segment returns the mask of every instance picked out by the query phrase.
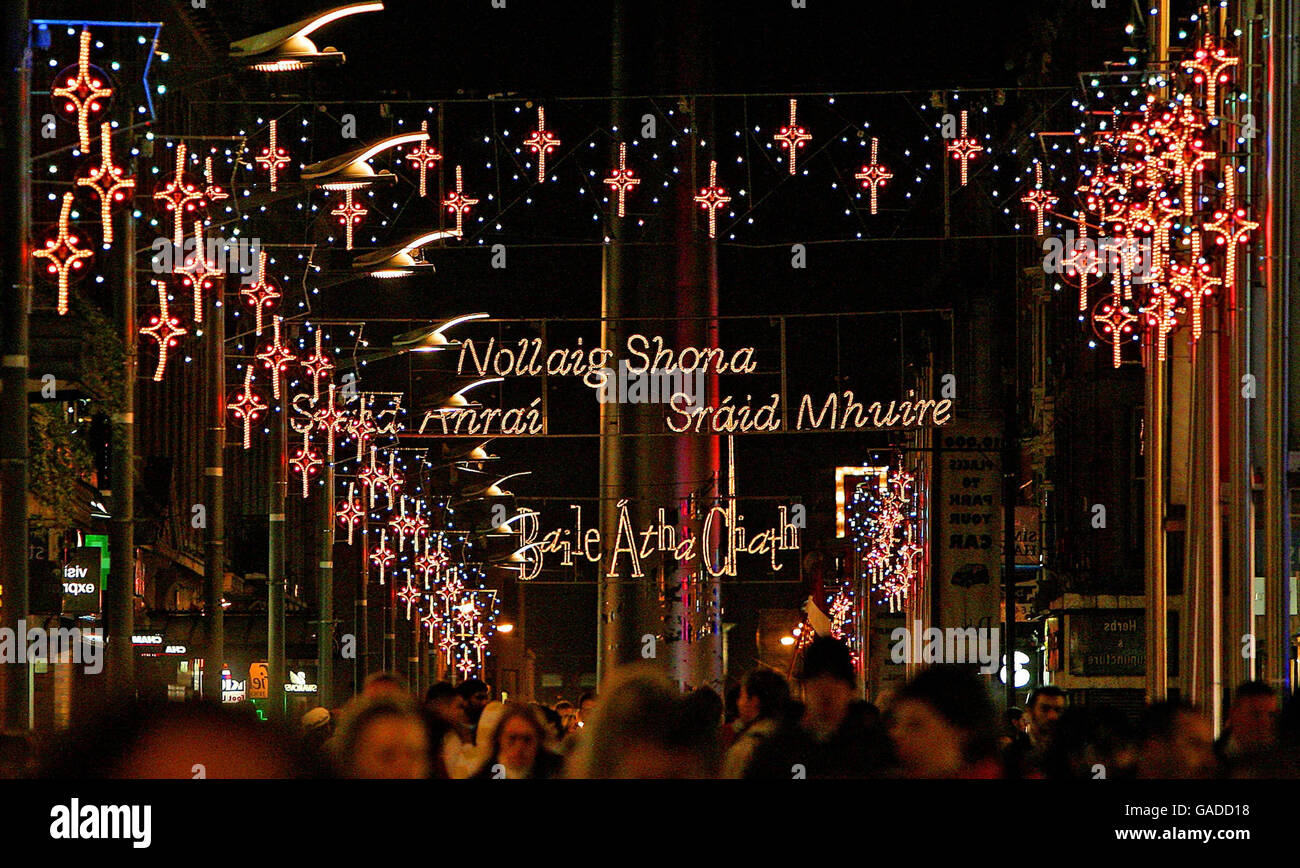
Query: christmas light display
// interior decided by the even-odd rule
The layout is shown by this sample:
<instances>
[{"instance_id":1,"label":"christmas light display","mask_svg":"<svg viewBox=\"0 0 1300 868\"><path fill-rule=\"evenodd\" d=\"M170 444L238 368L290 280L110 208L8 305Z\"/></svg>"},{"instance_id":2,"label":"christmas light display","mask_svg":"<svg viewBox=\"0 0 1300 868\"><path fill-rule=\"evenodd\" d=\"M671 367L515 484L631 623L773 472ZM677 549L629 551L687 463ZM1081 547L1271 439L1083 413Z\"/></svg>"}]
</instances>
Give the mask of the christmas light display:
<instances>
[{"instance_id":1,"label":"christmas light display","mask_svg":"<svg viewBox=\"0 0 1300 868\"><path fill-rule=\"evenodd\" d=\"M633 172L626 165L626 152L627 146L624 141L619 147L619 166L609 178L604 179L604 183L612 187L617 192L617 213L619 217L625 217L625 198L627 193L631 191L633 187L641 183L640 179L635 177Z\"/></svg>"},{"instance_id":2,"label":"christmas light display","mask_svg":"<svg viewBox=\"0 0 1300 868\"><path fill-rule=\"evenodd\" d=\"M401 602L405 604L405 616L407 620L411 620L411 607L421 599L422 595L421 591L412 584L410 576L408 572L407 583L397 591L397 599Z\"/></svg>"},{"instance_id":3,"label":"christmas light display","mask_svg":"<svg viewBox=\"0 0 1300 868\"><path fill-rule=\"evenodd\" d=\"M797 124L797 99L789 99L789 121L773 138L789 154L788 169L790 175L796 174L798 150L813 138L806 130Z\"/></svg>"},{"instance_id":4,"label":"christmas light display","mask_svg":"<svg viewBox=\"0 0 1300 868\"><path fill-rule=\"evenodd\" d=\"M1043 236L1045 232L1045 217L1048 210L1060 200L1048 190L1042 189L1043 179L1042 164L1035 161L1035 189L1025 194L1020 201L1026 204L1028 208L1034 212L1036 221L1036 236Z\"/></svg>"},{"instance_id":5,"label":"christmas light display","mask_svg":"<svg viewBox=\"0 0 1300 868\"><path fill-rule=\"evenodd\" d=\"M69 288L71 276L75 273L81 274L94 254L91 250L78 247L82 240L71 228L69 224L74 194L70 192L63 194L60 215L53 238L47 239L44 245L33 251L32 258L48 260L46 272L56 276L58 290L57 301L57 311L59 315L66 315L68 311Z\"/></svg>"},{"instance_id":6,"label":"christmas light display","mask_svg":"<svg viewBox=\"0 0 1300 868\"><path fill-rule=\"evenodd\" d=\"M114 164L112 159L111 124L106 122L101 125L100 145L101 149L101 159L98 166L89 167L87 176L76 178L77 185L90 188L99 198L104 245L111 245L114 239L111 209L112 204L127 200L127 191L135 189L136 179L124 177L124 168Z\"/></svg>"},{"instance_id":7,"label":"christmas light display","mask_svg":"<svg viewBox=\"0 0 1300 868\"><path fill-rule=\"evenodd\" d=\"M913 474L900 468L892 468L883 477L862 482L855 489L849 517L852 536L860 556L864 586L879 595L892 611L897 611L903 600L909 596L919 579L919 559L921 550L917 543L918 528Z\"/></svg>"},{"instance_id":8,"label":"christmas light display","mask_svg":"<svg viewBox=\"0 0 1300 868\"><path fill-rule=\"evenodd\" d=\"M302 497L306 499L309 495L309 481L319 470L323 463L320 457L312 447L308 433L304 433L303 445L296 449L290 463L293 468L301 477L302 489Z\"/></svg>"},{"instance_id":9,"label":"christmas light display","mask_svg":"<svg viewBox=\"0 0 1300 868\"><path fill-rule=\"evenodd\" d=\"M348 421L346 413L336 406L336 386L332 382L328 384L326 399L314 411L311 418L313 427L325 435L329 460L332 462L334 458L336 437L347 430Z\"/></svg>"},{"instance_id":10,"label":"christmas light display","mask_svg":"<svg viewBox=\"0 0 1300 868\"><path fill-rule=\"evenodd\" d=\"M1099 299L1092 317L1093 325L1099 336L1112 344L1112 366L1118 370L1122 362L1121 348L1124 340L1134 333L1135 326L1141 321L1140 317L1132 311L1130 305L1118 296L1112 294Z\"/></svg>"},{"instance_id":11,"label":"christmas light display","mask_svg":"<svg viewBox=\"0 0 1300 868\"><path fill-rule=\"evenodd\" d=\"M962 110L960 114L960 136L948 142L947 149L953 159L958 160L960 164L960 187L967 187L969 162L977 156L983 153L983 148L977 139L968 135L968 110Z\"/></svg>"},{"instance_id":12,"label":"christmas light display","mask_svg":"<svg viewBox=\"0 0 1300 868\"><path fill-rule=\"evenodd\" d=\"M1259 228L1259 223L1247 219L1247 210L1240 206L1236 197L1236 169L1229 164L1224 177L1225 193L1222 209L1215 210L1212 221L1202 224L1203 229L1214 235L1216 244L1224 248L1223 284L1226 290L1231 290L1236 284L1238 246L1249 240L1252 231Z\"/></svg>"},{"instance_id":13,"label":"christmas light display","mask_svg":"<svg viewBox=\"0 0 1300 868\"><path fill-rule=\"evenodd\" d=\"M1201 46L1194 52L1191 58L1182 60L1182 68L1194 72L1193 79L1194 83L1203 85L1205 89L1204 101L1206 114L1212 118L1218 114L1218 86L1229 81L1228 69L1240 62L1239 58L1230 54L1226 48L1219 44L1213 34L1207 33L1202 36Z\"/></svg>"},{"instance_id":14,"label":"christmas light display","mask_svg":"<svg viewBox=\"0 0 1300 868\"><path fill-rule=\"evenodd\" d=\"M537 110L538 116L538 127L523 143L536 153L538 157L538 183L546 181L546 159L548 154L562 143L553 133L545 128L545 109L539 106Z\"/></svg>"},{"instance_id":15,"label":"christmas light display","mask_svg":"<svg viewBox=\"0 0 1300 868\"><path fill-rule=\"evenodd\" d=\"M347 529L347 541L349 545L353 544L354 530L366 515L366 510L360 499L355 497L355 483L348 482L348 496L336 507L336 515L339 523Z\"/></svg>"},{"instance_id":16,"label":"christmas light display","mask_svg":"<svg viewBox=\"0 0 1300 868\"><path fill-rule=\"evenodd\" d=\"M449 194L443 203L449 213L455 214L456 226L457 235L463 235L463 219L473 205L477 204L479 200L465 196L463 190L463 182L462 167L458 164L455 168L455 190Z\"/></svg>"},{"instance_id":17,"label":"christmas light display","mask_svg":"<svg viewBox=\"0 0 1300 868\"><path fill-rule=\"evenodd\" d=\"M386 571L396 558L396 553L388 547L386 531L381 528L379 544L370 554L371 561L379 570L379 581L381 585L385 583Z\"/></svg>"},{"instance_id":18,"label":"christmas light display","mask_svg":"<svg viewBox=\"0 0 1300 868\"><path fill-rule=\"evenodd\" d=\"M411 161L418 171L419 176L418 187L420 197L427 197L427 186L428 170L433 169L443 156L435 149L430 147L427 140L419 142L418 146L411 152L405 155L404 159ZM421 131L428 133L428 121L424 119L421 123Z\"/></svg>"},{"instance_id":19,"label":"christmas light display","mask_svg":"<svg viewBox=\"0 0 1300 868\"><path fill-rule=\"evenodd\" d=\"M178 344L178 338L189 332L180 325L180 320L170 314L165 283L160 280L153 280L158 289L160 313L150 317L148 325L140 329L140 333L152 339L158 344L159 352L158 362L152 380L158 383L163 379L170 349Z\"/></svg>"},{"instance_id":20,"label":"christmas light display","mask_svg":"<svg viewBox=\"0 0 1300 868\"><path fill-rule=\"evenodd\" d=\"M279 171L290 163L289 152L278 144L278 124L276 119L270 119L269 124L269 142L267 147L263 148L261 154L255 158L255 162L267 170L269 178L269 188L271 192L277 192Z\"/></svg>"},{"instance_id":21,"label":"christmas light display","mask_svg":"<svg viewBox=\"0 0 1300 868\"><path fill-rule=\"evenodd\" d=\"M268 371L271 375L272 385L272 394L275 399L280 399L282 390L281 379L295 361L296 357L288 346L282 340L282 324L283 318L277 315L273 317L273 337L263 350L257 352L256 357Z\"/></svg>"},{"instance_id":22,"label":"christmas light display","mask_svg":"<svg viewBox=\"0 0 1300 868\"><path fill-rule=\"evenodd\" d=\"M330 355L324 353L322 345L323 333L320 329L315 329L315 349L313 354L302 359L301 365L311 381L312 391L312 402L315 403L319 399L321 379L329 380L335 367ZM360 456L358 452L358 461Z\"/></svg>"},{"instance_id":23,"label":"christmas light display","mask_svg":"<svg viewBox=\"0 0 1300 868\"><path fill-rule=\"evenodd\" d=\"M89 151L90 143L89 126L92 114L97 116L106 109L106 100L112 96L114 90L108 85L107 76L90 64L91 32L84 28L80 34L78 61L75 76L61 73L59 78L63 83L52 88L51 97L64 101L60 107L65 114L76 114L80 148L83 153Z\"/></svg>"},{"instance_id":24,"label":"christmas light display","mask_svg":"<svg viewBox=\"0 0 1300 868\"><path fill-rule=\"evenodd\" d=\"M251 448L251 436L253 424L261 418L262 413L268 409L268 405L260 398L253 388L253 366L249 363L245 368L245 375L243 388L236 392L236 397L227 403L227 407L241 423L243 428L242 439L243 448L247 450Z\"/></svg>"},{"instance_id":25,"label":"christmas light display","mask_svg":"<svg viewBox=\"0 0 1300 868\"><path fill-rule=\"evenodd\" d=\"M204 225L202 221L194 221L194 249L181 266L182 284L191 290L193 301L194 320L198 325L203 322L205 292L214 288L214 278L220 278L225 274L207 255Z\"/></svg>"},{"instance_id":26,"label":"christmas light display","mask_svg":"<svg viewBox=\"0 0 1300 868\"><path fill-rule=\"evenodd\" d=\"M369 209L353 201L353 189L349 188L344 191L345 201L329 212L338 218L339 223L344 227L345 235L346 249L353 250L354 228L361 223L362 218L369 213Z\"/></svg>"},{"instance_id":27,"label":"christmas light display","mask_svg":"<svg viewBox=\"0 0 1300 868\"><path fill-rule=\"evenodd\" d=\"M163 203L166 210L171 213L173 220L173 243L176 250L181 251L184 234L184 224L186 215L196 210L203 197L202 192L186 178L185 172L187 156L187 146L183 142L176 145L176 158L173 178L161 186L153 195L153 199Z\"/></svg>"},{"instance_id":28,"label":"christmas light display","mask_svg":"<svg viewBox=\"0 0 1300 868\"><path fill-rule=\"evenodd\" d=\"M717 185L716 175L717 161L713 159L710 163L708 186L701 188L700 194L692 198L708 213L709 237L716 238L716 216L718 211L731 201L730 197L725 195L725 189Z\"/></svg>"},{"instance_id":29,"label":"christmas light display","mask_svg":"<svg viewBox=\"0 0 1300 868\"><path fill-rule=\"evenodd\" d=\"M877 215L878 203L878 192L893 176L886 167L878 162L878 139L874 137L871 140L871 162L853 176L862 182L863 187L869 191L870 203L870 214Z\"/></svg>"},{"instance_id":30,"label":"christmas light display","mask_svg":"<svg viewBox=\"0 0 1300 868\"><path fill-rule=\"evenodd\" d=\"M273 280L268 279L266 272L267 256L266 252L259 252L257 267L254 281L243 285L240 290L240 294L253 309L255 316L255 334L260 337L263 330L263 311L272 307L277 299L281 298L281 294Z\"/></svg>"},{"instance_id":31,"label":"christmas light display","mask_svg":"<svg viewBox=\"0 0 1300 868\"><path fill-rule=\"evenodd\" d=\"M212 156L205 157L205 164L204 175L205 179L204 196L209 202L215 202L229 198L229 194L222 187L215 183L214 177L213 160Z\"/></svg>"}]
</instances>

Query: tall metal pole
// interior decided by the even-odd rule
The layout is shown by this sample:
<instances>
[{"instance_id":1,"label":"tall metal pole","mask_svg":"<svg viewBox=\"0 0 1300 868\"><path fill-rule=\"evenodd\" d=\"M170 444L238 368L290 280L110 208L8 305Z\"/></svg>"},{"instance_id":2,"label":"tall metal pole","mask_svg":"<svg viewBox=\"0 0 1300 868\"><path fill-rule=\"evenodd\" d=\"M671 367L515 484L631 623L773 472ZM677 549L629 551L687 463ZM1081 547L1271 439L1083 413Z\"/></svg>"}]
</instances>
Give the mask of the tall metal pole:
<instances>
[{"instance_id":1,"label":"tall metal pole","mask_svg":"<svg viewBox=\"0 0 1300 868\"><path fill-rule=\"evenodd\" d=\"M322 514L319 540L317 601L318 609L317 640L317 669L318 701L322 706L330 707L333 702L334 575L335 511L334 502L335 480L334 462L327 457L324 470L323 490L319 498ZM327 436L333 437L333 432L328 432Z\"/></svg>"},{"instance_id":2,"label":"tall metal pole","mask_svg":"<svg viewBox=\"0 0 1300 868\"><path fill-rule=\"evenodd\" d=\"M226 433L225 357L225 277L218 278L205 351L205 367L208 380L207 396L206 477L207 522L205 548L205 611L206 643L203 674L203 698L219 703L221 699L221 671L225 663L223 594L226 558L225 543L224 453Z\"/></svg>"},{"instance_id":3,"label":"tall metal pole","mask_svg":"<svg viewBox=\"0 0 1300 868\"><path fill-rule=\"evenodd\" d=\"M279 391L285 398L274 420L276 445L272 463L271 493L268 508L268 612L267 622L268 704L274 719L283 718L285 711L286 656L285 647L286 537L286 512L288 477L288 446L289 412L286 375L277 368L271 374L277 378Z\"/></svg>"},{"instance_id":4,"label":"tall metal pole","mask_svg":"<svg viewBox=\"0 0 1300 868\"><path fill-rule=\"evenodd\" d=\"M121 405L112 416L113 435L111 476L112 484L112 519L110 527L110 548L113 571L105 593L106 661L111 695L124 695L134 688L134 650L131 639L134 629L135 546L134 541L135 433L134 414L137 367L136 299L137 289L135 220L132 215L134 201L132 197L123 219L122 238L123 272L115 293L114 313L118 332L123 342L123 359Z\"/></svg>"},{"instance_id":5,"label":"tall metal pole","mask_svg":"<svg viewBox=\"0 0 1300 868\"><path fill-rule=\"evenodd\" d=\"M1019 354L1018 328L1020 307L1018 303L1020 281L1014 278L1011 282L1009 332L1010 342L1006 350L1003 441L1002 459L1003 489L1003 569L1005 618L1002 650L1005 660L1005 704L1008 709L1016 705L1015 660L1016 620L1015 600L1016 578L1015 513L1018 494L1019 448L1018 384Z\"/></svg>"},{"instance_id":6,"label":"tall metal pole","mask_svg":"<svg viewBox=\"0 0 1300 868\"><path fill-rule=\"evenodd\" d=\"M28 98L31 71L28 43L28 0L15 0L7 5L3 23L4 121L0 126L5 158L0 164L0 201L7 203L0 211L0 353L0 616L3 626L16 632L28 614L28 335L31 297L30 232L30 124ZM31 724L31 666L11 664L1 667L3 722L7 728L28 729Z\"/></svg>"}]
</instances>

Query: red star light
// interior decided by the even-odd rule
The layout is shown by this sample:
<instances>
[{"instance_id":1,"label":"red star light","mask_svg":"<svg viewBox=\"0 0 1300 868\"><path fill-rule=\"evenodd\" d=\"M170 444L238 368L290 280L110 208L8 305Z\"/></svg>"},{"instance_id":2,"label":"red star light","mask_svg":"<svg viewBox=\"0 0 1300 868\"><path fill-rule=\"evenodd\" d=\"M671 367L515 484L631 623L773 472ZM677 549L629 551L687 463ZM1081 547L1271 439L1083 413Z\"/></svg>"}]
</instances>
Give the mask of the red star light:
<instances>
[{"instance_id":1,"label":"red star light","mask_svg":"<svg viewBox=\"0 0 1300 868\"><path fill-rule=\"evenodd\" d=\"M69 223L74 194L70 192L64 194L55 236L46 240L45 245L32 253L33 259L47 259L46 272L57 277L58 291L57 309L59 315L66 315L68 311L69 285L72 274L82 272L86 265L85 261L93 258L93 251L79 247L81 238L71 230Z\"/></svg>"},{"instance_id":2,"label":"red star light","mask_svg":"<svg viewBox=\"0 0 1300 868\"><path fill-rule=\"evenodd\" d=\"M538 183L546 181L546 159L548 154L562 143L553 133L545 129L545 108L538 106L538 127L524 143L538 155Z\"/></svg>"},{"instance_id":3,"label":"red star light","mask_svg":"<svg viewBox=\"0 0 1300 868\"><path fill-rule=\"evenodd\" d=\"M456 231L458 235L463 235L463 218L474 204L477 204L480 200L466 197L463 192L463 186L462 167L458 165L455 169L455 189L453 193L449 193L443 203L449 213L455 214L456 224Z\"/></svg>"},{"instance_id":4,"label":"red star light","mask_svg":"<svg viewBox=\"0 0 1300 868\"><path fill-rule=\"evenodd\" d=\"M435 149L429 147L427 140L422 140L413 151L405 155L404 159L410 161L418 169L419 175L418 189L420 197L425 197L427 193L427 182L428 170L433 169L443 156ZM428 121L424 120L421 125L421 131L428 133Z\"/></svg>"},{"instance_id":5,"label":"red star light","mask_svg":"<svg viewBox=\"0 0 1300 868\"><path fill-rule=\"evenodd\" d=\"M83 29L80 34L80 42L76 77L64 77L64 83L51 90L51 96L65 100L61 107L65 113L76 113L79 136L80 150L86 153L89 149L89 123L91 114L98 115L105 107L103 100L111 96L113 92L97 69L90 64L91 33Z\"/></svg>"},{"instance_id":6,"label":"red star light","mask_svg":"<svg viewBox=\"0 0 1300 868\"><path fill-rule=\"evenodd\" d=\"M947 149L953 158L960 161L960 186L965 187L968 181L968 165L970 160L983 153L983 148L975 138L968 136L968 112L964 109L960 114L960 136L948 143Z\"/></svg>"},{"instance_id":7,"label":"red star light","mask_svg":"<svg viewBox=\"0 0 1300 868\"><path fill-rule=\"evenodd\" d=\"M252 388L253 366L250 364L245 366L245 378L243 388L236 392L236 396L232 401L228 402L227 407L242 424L243 430L243 436L242 441L244 450L251 448L251 438L252 426L269 407L257 394Z\"/></svg>"},{"instance_id":8,"label":"red star light","mask_svg":"<svg viewBox=\"0 0 1300 868\"><path fill-rule=\"evenodd\" d=\"M855 178L861 180L863 187L870 191L870 214L877 215L878 199L878 190L886 184L893 176L886 167L878 162L878 141L874 136L871 141L871 163L862 167L861 171L855 174Z\"/></svg>"},{"instance_id":9,"label":"red star light","mask_svg":"<svg viewBox=\"0 0 1300 868\"><path fill-rule=\"evenodd\" d=\"M323 463L319 455L312 449L308 435L304 434L303 446L295 450L294 455L290 463L296 472L300 474L302 483L302 495L304 499L309 496L309 481L319 470Z\"/></svg>"},{"instance_id":10,"label":"red star light","mask_svg":"<svg viewBox=\"0 0 1300 868\"><path fill-rule=\"evenodd\" d=\"M791 99L789 103L789 123L781 128L780 132L773 136L774 140L780 143L781 147L789 152L789 174L796 174L797 157L798 149L802 147L813 138L806 130L797 124L797 100Z\"/></svg>"},{"instance_id":11,"label":"red star light","mask_svg":"<svg viewBox=\"0 0 1300 868\"><path fill-rule=\"evenodd\" d=\"M291 364L296 361L296 357L282 340L281 324L283 318L276 315L273 319L273 338L262 351L256 354L257 358L271 375L273 397L277 399L281 397L282 390L281 381Z\"/></svg>"},{"instance_id":12,"label":"red star light","mask_svg":"<svg viewBox=\"0 0 1300 868\"><path fill-rule=\"evenodd\" d=\"M339 222L345 230L346 249L353 250L354 227L360 224L364 216L368 213L368 209L353 201L353 189L349 188L345 192L345 201L331 210L330 214L338 217Z\"/></svg>"},{"instance_id":13,"label":"red star light","mask_svg":"<svg viewBox=\"0 0 1300 868\"><path fill-rule=\"evenodd\" d=\"M186 329L180 326L180 320L169 314L166 287L162 280L153 281L158 288L160 311L158 315L150 317L149 325L141 328L140 333L154 340L159 346L159 357L155 372L152 378L157 383L163 379L170 349L178 344L178 338L188 333Z\"/></svg>"},{"instance_id":14,"label":"red star light","mask_svg":"<svg viewBox=\"0 0 1300 868\"><path fill-rule=\"evenodd\" d=\"M99 198L101 209L101 221L104 245L111 244L114 239L110 205L127 200L127 191L135 189L136 179L123 177L124 168L114 165L112 158L111 137L111 124L104 122L101 126L101 160L99 166L90 168L86 177L77 178L77 185L92 189Z\"/></svg>"},{"instance_id":15,"label":"red star light","mask_svg":"<svg viewBox=\"0 0 1300 868\"><path fill-rule=\"evenodd\" d=\"M279 146L278 139L278 124L276 118L269 121L269 144L255 160L260 165L268 171L271 192L277 191L278 178L279 170L289 164L290 158L287 150Z\"/></svg>"},{"instance_id":16,"label":"red star light","mask_svg":"<svg viewBox=\"0 0 1300 868\"><path fill-rule=\"evenodd\" d=\"M1035 173L1036 183L1035 188L1020 199L1030 210L1034 211L1036 220L1036 236L1042 237L1045 233L1045 214L1059 199L1048 190L1042 189L1043 179L1042 167L1041 163L1035 162Z\"/></svg>"},{"instance_id":17,"label":"red star light","mask_svg":"<svg viewBox=\"0 0 1300 868\"><path fill-rule=\"evenodd\" d=\"M263 328L263 311L272 307L281 294L273 280L268 280L266 274L267 254L260 251L256 274L256 280L241 287L240 294L255 311L255 334L261 336Z\"/></svg>"},{"instance_id":18,"label":"red star light","mask_svg":"<svg viewBox=\"0 0 1300 868\"><path fill-rule=\"evenodd\" d=\"M616 190L618 199L617 212L619 217L625 216L625 196L632 188L640 183L640 179L634 177L634 173L626 167L626 143L620 143L619 158L619 166L613 173L611 177L604 179L604 183Z\"/></svg>"},{"instance_id":19,"label":"red star light","mask_svg":"<svg viewBox=\"0 0 1300 868\"><path fill-rule=\"evenodd\" d=\"M176 145L176 155L174 177L158 189L153 195L153 199L164 203L165 210L171 213L173 218L173 241L176 251L182 248L184 219L187 212L193 212L204 197L196 186L185 178L187 147L183 142Z\"/></svg>"},{"instance_id":20,"label":"red star light","mask_svg":"<svg viewBox=\"0 0 1300 868\"><path fill-rule=\"evenodd\" d=\"M731 201L730 197L725 195L725 189L717 185L716 178L717 161L710 161L709 178L709 184L700 191L693 199L700 207L708 212L709 230L709 238L716 238L716 216L718 211Z\"/></svg>"}]
</instances>

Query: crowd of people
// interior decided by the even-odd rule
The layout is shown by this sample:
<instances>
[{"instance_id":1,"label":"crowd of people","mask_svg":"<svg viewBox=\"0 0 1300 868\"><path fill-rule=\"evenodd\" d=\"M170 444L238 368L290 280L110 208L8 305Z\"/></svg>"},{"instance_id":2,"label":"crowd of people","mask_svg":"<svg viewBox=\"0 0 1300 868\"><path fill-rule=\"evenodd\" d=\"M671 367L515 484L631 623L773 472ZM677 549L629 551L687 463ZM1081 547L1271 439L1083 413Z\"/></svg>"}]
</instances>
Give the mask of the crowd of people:
<instances>
[{"instance_id":1,"label":"crowd of people","mask_svg":"<svg viewBox=\"0 0 1300 868\"><path fill-rule=\"evenodd\" d=\"M770 668L750 671L726 698L706 686L683 694L656 668L646 663L617 670L596 693L551 705L495 700L483 680L433 684L422 698L412 697L398 678L386 672L369 676L359 694L336 712L317 707L304 715L294 733L203 703L157 707L135 704L115 710L111 726L89 726L38 758L13 736L0 737L0 776L105 777L333 777L379 779L672 778L798 779L805 778L1041 778L1072 779L1125 778L1300 777L1300 733L1293 703L1283 710L1278 692L1254 681L1235 690L1218 740L1204 711L1172 700L1151 704L1135 719L1110 707L1071 703L1065 691L1049 685L1032 691L1025 706L999 714L985 680L969 667L936 664L923 669L891 696L884 709L858 698L856 672L844 643L821 637L808 645L795 684Z\"/></svg>"}]
</instances>

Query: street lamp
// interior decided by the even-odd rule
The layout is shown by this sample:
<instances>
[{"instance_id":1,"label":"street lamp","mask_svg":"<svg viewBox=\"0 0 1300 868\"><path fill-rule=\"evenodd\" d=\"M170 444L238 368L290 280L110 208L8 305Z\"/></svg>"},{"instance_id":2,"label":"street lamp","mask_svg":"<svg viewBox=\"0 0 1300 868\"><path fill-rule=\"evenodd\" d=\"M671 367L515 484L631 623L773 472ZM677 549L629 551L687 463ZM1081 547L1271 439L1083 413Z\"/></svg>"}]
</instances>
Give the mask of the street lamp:
<instances>
[{"instance_id":1,"label":"street lamp","mask_svg":"<svg viewBox=\"0 0 1300 868\"><path fill-rule=\"evenodd\" d=\"M334 8L286 26L231 43L228 57L249 69L266 72L283 72L300 70L322 63L344 63L344 53L330 46L320 51L308 37L321 27L345 17L367 12L384 11L384 4L379 0L373 2L360 2Z\"/></svg>"},{"instance_id":2,"label":"street lamp","mask_svg":"<svg viewBox=\"0 0 1300 868\"><path fill-rule=\"evenodd\" d=\"M365 273L370 277L384 279L397 278L410 275L418 268L434 269L433 263L426 260L421 253L421 248L435 240L461 236L458 230L436 230L424 232L398 244L389 246L358 257L353 264L354 271Z\"/></svg>"},{"instance_id":3,"label":"street lamp","mask_svg":"<svg viewBox=\"0 0 1300 868\"><path fill-rule=\"evenodd\" d=\"M404 144L429 141L429 135L426 130L387 137L372 144L304 167L300 177L304 181L326 190L345 190L362 188L377 182L394 182L397 176L386 170L376 173L368 161L384 151Z\"/></svg>"}]
</instances>

